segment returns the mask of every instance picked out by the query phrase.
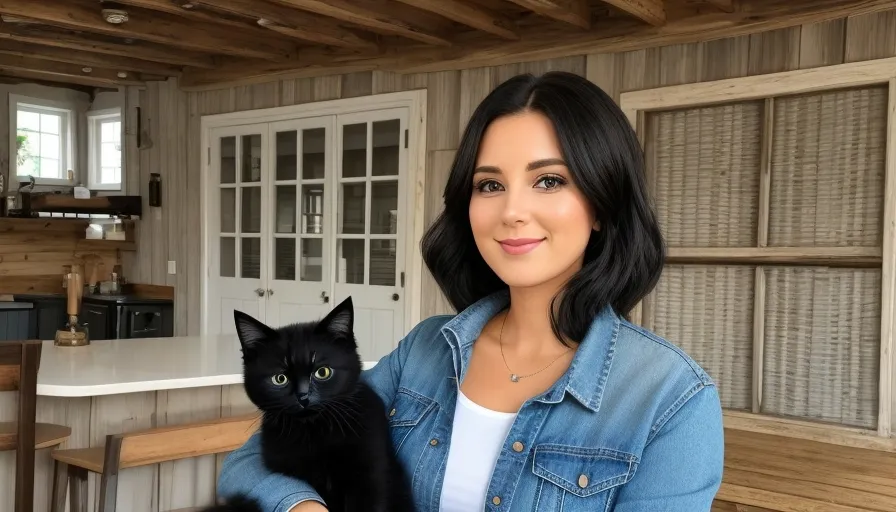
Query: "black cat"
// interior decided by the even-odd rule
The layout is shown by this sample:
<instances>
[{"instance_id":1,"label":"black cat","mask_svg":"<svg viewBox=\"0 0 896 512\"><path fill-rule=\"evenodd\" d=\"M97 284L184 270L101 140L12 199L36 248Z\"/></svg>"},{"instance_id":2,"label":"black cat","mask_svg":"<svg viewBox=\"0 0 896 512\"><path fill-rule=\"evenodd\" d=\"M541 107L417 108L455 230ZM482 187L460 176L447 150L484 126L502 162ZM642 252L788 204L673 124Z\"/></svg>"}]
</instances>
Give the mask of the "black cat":
<instances>
[{"instance_id":1,"label":"black cat","mask_svg":"<svg viewBox=\"0 0 896 512\"><path fill-rule=\"evenodd\" d=\"M326 503L328 510L336 512L375 511L403 512L414 510L407 478L394 453L384 406L378 395L360 379L362 367L353 331L353 306L350 296L319 322L298 323L274 330L243 312L234 311L237 332L243 349L244 384L248 397L262 411L261 438L263 462L271 470L298 478L313 486ZM237 497L225 505L208 508L205 512L261 512L256 503Z\"/></svg>"}]
</instances>

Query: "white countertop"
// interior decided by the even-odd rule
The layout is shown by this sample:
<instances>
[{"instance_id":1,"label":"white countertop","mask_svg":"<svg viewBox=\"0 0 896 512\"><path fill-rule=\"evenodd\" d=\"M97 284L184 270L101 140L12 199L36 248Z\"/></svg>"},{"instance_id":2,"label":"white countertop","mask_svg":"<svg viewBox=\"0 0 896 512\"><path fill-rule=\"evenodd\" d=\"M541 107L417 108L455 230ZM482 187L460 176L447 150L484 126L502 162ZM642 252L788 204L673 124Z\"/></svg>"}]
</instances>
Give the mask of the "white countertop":
<instances>
[{"instance_id":1,"label":"white countertop","mask_svg":"<svg viewBox=\"0 0 896 512\"><path fill-rule=\"evenodd\" d=\"M97 340L85 347L56 347L52 341L44 341L37 384L37 394L42 396L81 397L237 384L242 384L242 364L239 342L235 335L222 335L113 340ZM364 369L372 367L375 363L364 363Z\"/></svg>"}]
</instances>

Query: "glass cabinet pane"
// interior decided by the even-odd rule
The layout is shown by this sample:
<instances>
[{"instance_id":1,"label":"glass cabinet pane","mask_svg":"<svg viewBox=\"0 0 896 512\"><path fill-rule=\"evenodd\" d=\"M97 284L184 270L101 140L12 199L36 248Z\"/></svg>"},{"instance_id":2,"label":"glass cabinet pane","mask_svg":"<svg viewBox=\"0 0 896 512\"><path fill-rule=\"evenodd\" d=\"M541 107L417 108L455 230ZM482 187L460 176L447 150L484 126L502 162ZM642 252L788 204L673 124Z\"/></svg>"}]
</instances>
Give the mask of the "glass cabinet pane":
<instances>
[{"instance_id":1,"label":"glass cabinet pane","mask_svg":"<svg viewBox=\"0 0 896 512\"><path fill-rule=\"evenodd\" d=\"M383 286L396 286L396 240L371 240L370 259L369 270L370 268L370 285Z\"/></svg>"},{"instance_id":2,"label":"glass cabinet pane","mask_svg":"<svg viewBox=\"0 0 896 512\"><path fill-rule=\"evenodd\" d=\"M241 161L241 181L245 183L250 182L257 182L261 181L261 158L262 154L261 141L261 134L254 134L252 135L242 136Z\"/></svg>"},{"instance_id":3,"label":"glass cabinet pane","mask_svg":"<svg viewBox=\"0 0 896 512\"><path fill-rule=\"evenodd\" d=\"M324 185L302 185L302 232L305 234L322 234L324 225Z\"/></svg>"},{"instance_id":4,"label":"glass cabinet pane","mask_svg":"<svg viewBox=\"0 0 896 512\"><path fill-rule=\"evenodd\" d=\"M241 278L251 278L256 279L260 278L261 250L260 238L241 238Z\"/></svg>"},{"instance_id":5,"label":"glass cabinet pane","mask_svg":"<svg viewBox=\"0 0 896 512\"><path fill-rule=\"evenodd\" d=\"M223 233L235 233L236 229L236 189L232 188L220 189L220 231Z\"/></svg>"},{"instance_id":6,"label":"glass cabinet pane","mask_svg":"<svg viewBox=\"0 0 896 512\"><path fill-rule=\"evenodd\" d=\"M235 257L236 252L235 241L234 237L220 237L220 277L235 277L236 260Z\"/></svg>"},{"instance_id":7,"label":"glass cabinet pane","mask_svg":"<svg viewBox=\"0 0 896 512\"><path fill-rule=\"evenodd\" d=\"M280 233L296 233L297 203L297 198L295 185L276 186L276 219L275 232Z\"/></svg>"},{"instance_id":8,"label":"glass cabinet pane","mask_svg":"<svg viewBox=\"0 0 896 512\"><path fill-rule=\"evenodd\" d=\"M260 233L261 229L261 187L245 187L241 189L242 202L241 200L241 231L244 233Z\"/></svg>"},{"instance_id":9,"label":"glass cabinet pane","mask_svg":"<svg viewBox=\"0 0 896 512\"><path fill-rule=\"evenodd\" d=\"M302 147L302 179L321 179L325 178L325 169L326 133L324 128L316 128L303 131Z\"/></svg>"},{"instance_id":10,"label":"glass cabinet pane","mask_svg":"<svg viewBox=\"0 0 896 512\"><path fill-rule=\"evenodd\" d=\"M371 192L371 219L370 232L373 234L397 234L398 196L398 181L384 181L382 182L373 182Z\"/></svg>"},{"instance_id":11,"label":"glass cabinet pane","mask_svg":"<svg viewBox=\"0 0 896 512\"><path fill-rule=\"evenodd\" d=\"M367 161L367 123L346 125L343 128L343 145L342 172L341 176L344 178L363 177L367 175L366 163Z\"/></svg>"},{"instance_id":12,"label":"glass cabinet pane","mask_svg":"<svg viewBox=\"0 0 896 512\"><path fill-rule=\"evenodd\" d=\"M220 140L220 173L221 171L220 182L223 184L232 184L236 182L236 140L234 136L222 137Z\"/></svg>"},{"instance_id":13,"label":"glass cabinet pane","mask_svg":"<svg viewBox=\"0 0 896 512\"><path fill-rule=\"evenodd\" d=\"M322 281L323 267L323 244L321 239L303 238L301 243L302 253L300 268L300 279L303 281L309 281L318 282Z\"/></svg>"},{"instance_id":14,"label":"glass cabinet pane","mask_svg":"<svg viewBox=\"0 0 896 512\"><path fill-rule=\"evenodd\" d=\"M275 279L280 280L295 280L296 273L295 269L296 261L296 240L293 238L277 238L275 241Z\"/></svg>"},{"instance_id":15,"label":"glass cabinet pane","mask_svg":"<svg viewBox=\"0 0 896 512\"><path fill-rule=\"evenodd\" d=\"M364 270L365 250L365 241L352 239L348 240L338 240L337 255L337 282L351 284L364 284L365 280Z\"/></svg>"},{"instance_id":16,"label":"glass cabinet pane","mask_svg":"<svg viewBox=\"0 0 896 512\"><path fill-rule=\"evenodd\" d=\"M340 216L341 224L341 228L340 232L344 234L365 234L366 204L366 183L346 183L341 186L340 201L342 211Z\"/></svg>"},{"instance_id":17,"label":"glass cabinet pane","mask_svg":"<svg viewBox=\"0 0 896 512\"><path fill-rule=\"evenodd\" d=\"M402 143L401 138L400 120L396 119L392 120L372 122L372 129L373 148L372 155L372 176L397 176L399 173L399 150Z\"/></svg>"},{"instance_id":18,"label":"glass cabinet pane","mask_svg":"<svg viewBox=\"0 0 896 512\"><path fill-rule=\"evenodd\" d=\"M276 180L280 181L287 180L295 180L297 176L297 167L298 163L297 150L297 131L285 131L276 133L276 159L275 163L276 173Z\"/></svg>"}]
</instances>

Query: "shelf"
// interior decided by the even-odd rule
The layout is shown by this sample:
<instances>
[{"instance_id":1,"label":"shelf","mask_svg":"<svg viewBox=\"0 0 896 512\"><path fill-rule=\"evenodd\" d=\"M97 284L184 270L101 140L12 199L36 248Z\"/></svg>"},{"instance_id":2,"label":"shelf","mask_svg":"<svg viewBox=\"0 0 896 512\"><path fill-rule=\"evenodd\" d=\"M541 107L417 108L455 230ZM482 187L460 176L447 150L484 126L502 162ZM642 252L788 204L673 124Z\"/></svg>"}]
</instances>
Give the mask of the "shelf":
<instances>
[{"instance_id":1,"label":"shelf","mask_svg":"<svg viewBox=\"0 0 896 512\"><path fill-rule=\"evenodd\" d=\"M28 218L0 217L0 234L6 233L27 234L34 235L44 233L48 236L52 233L59 234L65 233L73 235L76 239L76 247L80 250L112 250L135 251L137 247L135 241L84 239L86 230L92 219L74 218L50 218L46 217ZM122 219L123 223L132 225L135 220L127 219Z\"/></svg>"},{"instance_id":2,"label":"shelf","mask_svg":"<svg viewBox=\"0 0 896 512\"><path fill-rule=\"evenodd\" d=\"M137 247L136 242L130 241L108 240L83 239L78 241L77 246L79 250L85 249L106 250L136 251Z\"/></svg>"}]
</instances>

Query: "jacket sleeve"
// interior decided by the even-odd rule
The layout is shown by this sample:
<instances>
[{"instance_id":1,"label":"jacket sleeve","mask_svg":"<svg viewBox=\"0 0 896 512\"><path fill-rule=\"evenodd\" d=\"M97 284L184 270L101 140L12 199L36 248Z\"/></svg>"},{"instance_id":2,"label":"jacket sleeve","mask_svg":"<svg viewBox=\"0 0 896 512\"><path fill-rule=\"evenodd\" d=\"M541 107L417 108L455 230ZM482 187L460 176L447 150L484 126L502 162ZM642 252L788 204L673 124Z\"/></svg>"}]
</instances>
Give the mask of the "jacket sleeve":
<instances>
[{"instance_id":1,"label":"jacket sleeve","mask_svg":"<svg viewBox=\"0 0 896 512\"><path fill-rule=\"evenodd\" d=\"M313 500L325 505L324 501L310 485L300 480L268 470L263 464L261 452L260 434L256 433L242 446L228 455L223 462L217 485L218 496L226 499L233 496L246 496L257 501L264 512L286 512L296 505L304 501ZM397 348L379 360L374 367L363 372L362 379L377 393L387 406L393 401L400 378L402 368L414 339L420 329L420 324L400 341Z\"/></svg>"},{"instance_id":2,"label":"jacket sleeve","mask_svg":"<svg viewBox=\"0 0 896 512\"><path fill-rule=\"evenodd\" d=\"M713 384L701 388L695 392L675 411L670 411L669 419L655 429L656 433L643 452L637 471L631 480L621 488L613 512L709 512L722 480L724 452L724 435L721 409L717 389Z\"/></svg>"}]
</instances>

